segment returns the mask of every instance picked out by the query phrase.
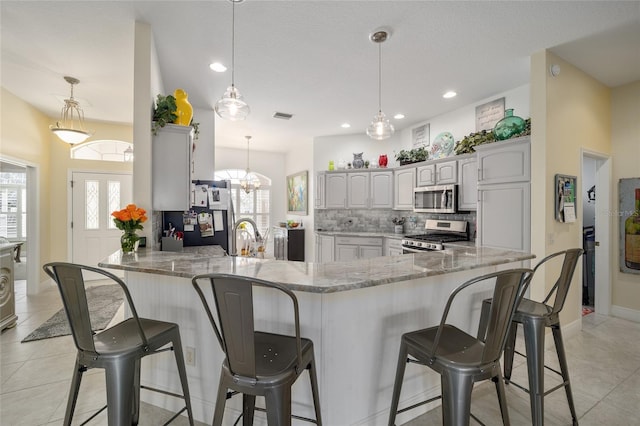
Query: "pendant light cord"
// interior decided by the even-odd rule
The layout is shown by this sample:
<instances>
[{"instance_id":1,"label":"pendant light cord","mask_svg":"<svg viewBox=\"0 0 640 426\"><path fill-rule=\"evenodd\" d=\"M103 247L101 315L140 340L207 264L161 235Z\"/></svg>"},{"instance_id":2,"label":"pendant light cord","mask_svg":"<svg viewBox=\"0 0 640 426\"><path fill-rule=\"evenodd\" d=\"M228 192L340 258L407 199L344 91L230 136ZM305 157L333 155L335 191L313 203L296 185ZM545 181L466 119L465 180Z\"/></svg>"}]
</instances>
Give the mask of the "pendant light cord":
<instances>
[{"instance_id":1,"label":"pendant light cord","mask_svg":"<svg viewBox=\"0 0 640 426\"><path fill-rule=\"evenodd\" d=\"M235 2L236 1L232 0L232 60L231 65L232 83L232 87L234 87L234 81L235 59Z\"/></svg>"},{"instance_id":2,"label":"pendant light cord","mask_svg":"<svg viewBox=\"0 0 640 426\"><path fill-rule=\"evenodd\" d=\"M382 84L381 81L381 43L378 43L379 49L379 113L381 113L382 112L381 107L381 88Z\"/></svg>"}]
</instances>

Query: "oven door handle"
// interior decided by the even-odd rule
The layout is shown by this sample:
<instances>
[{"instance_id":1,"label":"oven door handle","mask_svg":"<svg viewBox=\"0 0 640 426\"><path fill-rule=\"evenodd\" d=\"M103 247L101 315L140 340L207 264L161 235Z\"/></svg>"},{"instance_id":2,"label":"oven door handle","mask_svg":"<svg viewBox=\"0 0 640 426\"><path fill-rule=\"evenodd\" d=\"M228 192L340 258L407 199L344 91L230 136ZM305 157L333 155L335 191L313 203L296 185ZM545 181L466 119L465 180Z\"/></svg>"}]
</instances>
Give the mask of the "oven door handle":
<instances>
[{"instance_id":1,"label":"oven door handle","mask_svg":"<svg viewBox=\"0 0 640 426\"><path fill-rule=\"evenodd\" d=\"M402 246L403 254L420 253L428 251L433 251L430 249L420 249L405 247L407 246Z\"/></svg>"}]
</instances>

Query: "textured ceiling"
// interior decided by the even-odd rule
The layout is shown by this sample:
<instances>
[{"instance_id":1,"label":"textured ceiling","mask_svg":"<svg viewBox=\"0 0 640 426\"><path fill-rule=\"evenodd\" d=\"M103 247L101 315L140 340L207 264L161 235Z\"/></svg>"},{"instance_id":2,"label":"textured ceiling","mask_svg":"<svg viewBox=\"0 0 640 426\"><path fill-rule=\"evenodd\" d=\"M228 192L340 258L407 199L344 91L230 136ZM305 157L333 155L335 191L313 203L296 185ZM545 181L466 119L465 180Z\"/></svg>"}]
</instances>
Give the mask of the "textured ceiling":
<instances>
[{"instance_id":1,"label":"textured ceiling","mask_svg":"<svg viewBox=\"0 0 640 426\"><path fill-rule=\"evenodd\" d=\"M407 118L394 122L397 130L529 82L529 59L531 54L547 48L612 87L640 79L640 2L636 1L515 1L511 2L477 1L272 1L248 0L236 6L236 84L253 111L245 122L216 121L216 145L244 147L244 135L253 134L254 149L282 151L310 143L314 136L361 133L377 111L377 47L367 39L371 32L380 27L390 28L391 38L382 45L382 110L389 116L402 111ZM133 48L135 20L151 24L166 94L179 87L187 91L193 107L211 109L231 81L230 72L219 74L209 71L208 64L217 60L230 66L231 44L231 2L223 1L73 1L69 2L1 1L1 85L55 119L70 89L62 77L69 74L81 80L75 91L88 119L131 124L133 115ZM294 114L290 122L271 118L275 111ZM452 88L460 95L445 101L441 95ZM339 128L342 122L351 122L351 129Z\"/></svg>"}]
</instances>

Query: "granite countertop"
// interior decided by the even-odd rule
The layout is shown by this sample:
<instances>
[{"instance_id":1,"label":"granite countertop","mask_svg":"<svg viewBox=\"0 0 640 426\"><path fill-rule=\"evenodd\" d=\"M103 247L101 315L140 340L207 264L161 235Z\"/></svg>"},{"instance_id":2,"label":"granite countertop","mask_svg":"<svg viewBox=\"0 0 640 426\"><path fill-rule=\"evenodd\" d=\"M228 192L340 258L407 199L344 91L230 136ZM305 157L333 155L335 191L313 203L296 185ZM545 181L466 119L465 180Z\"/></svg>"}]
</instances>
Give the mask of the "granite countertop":
<instances>
[{"instance_id":1,"label":"granite countertop","mask_svg":"<svg viewBox=\"0 0 640 426\"><path fill-rule=\"evenodd\" d=\"M211 273L225 273L253 277L280 283L293 290L317 293L328 293L351 290L484 267L531 259L536 257L530 253L479 247L454 247L448 250L365 259L348 262L334 262L322 264L229 256L215 256L220 251L203 247L193 252L165 252L142 249L133 254L123 255L121 251L116 252L99 263L100 267L186 278L190 279L195 275Z\"/></svg>"},{"instance_id":2,"label":"granite countertop","mask_svg":"<svg viewBox=\"0 0 640 426\"><path fill-rule=\"evenodd\" d=\"M406 235L411 235L412 233L407 232L407 233L380 232L349 231L347 230L339 231L317 230L315 232L320 235L334 236L338 236L367 237L382 237L387 238L402 239ZM419 230L422 232L417 232L412 234L418 234L424 233L424 230Z\"/></svg>"}]
</instances>

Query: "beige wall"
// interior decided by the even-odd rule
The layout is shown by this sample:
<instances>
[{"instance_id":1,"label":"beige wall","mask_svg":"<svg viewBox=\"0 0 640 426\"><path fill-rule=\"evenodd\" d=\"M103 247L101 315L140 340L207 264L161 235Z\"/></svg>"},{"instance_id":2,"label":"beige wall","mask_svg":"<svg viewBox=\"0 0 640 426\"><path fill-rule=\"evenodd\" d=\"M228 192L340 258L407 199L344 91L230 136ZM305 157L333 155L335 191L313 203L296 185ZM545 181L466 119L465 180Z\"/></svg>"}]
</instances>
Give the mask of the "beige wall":
<instances>
[{"instance_id":1,"label":"beige wall","mask_svg":"<svg viewBox=\"0 0 640 426\"><path fill-rule=\"evenodd\" d=\"M622 178L640 177L640 81L613 89L611 98L612 136L613 172L612 181L614 206L613 211L618 210L618 181ZM619 257L619 219L618 215L612 215L612 227L613 231L612 240L612 269L613 273L612 288L612 313L626 317L640 320L640 275L629 274L620 272ZM627 312L631 310L636 312Z\"/></svg>"},{"instance_id":2,"label":"beige wall","mask_svg":"<svg viewBox=\"0 0 640 426\"><path fill-rule=\"evenodd\" d=\"M2 88L0 146L0 154L9 158L22 161L39 168L39 177L38 181L40 224L39 240L40 265L31 265L27 268L40 268L41 264L54 260L67 260L67 241L69 217L68 212L68 171L74 170L132 171L131 163L100 162L85 160L74 160L70 158L70 146L61 141L49 131L48 126L55 122L55 118L48 117L14 95ZM118 125L95 122L86 122L86 127L96 133L90 140L101 139L117 139L131 142L133 138L132 126L127 125ZM45 275L41 272L39 280L44 281Z\"/></svg>"},{"instance_id":3,"label":"beige wall","mask_svg":"<svg viewBox=\"0 0 640 426\"><path fill-rule=\"evenodd\" d=\"M51 146L49 139L51 134L48 129L51 120L33 107L3 88L1 94L1 102L0 155L22 161L38 169L38 184L39 188L38 201L41 212L47 210L50 205L50 174L49 161ZM45 214L40 214L39 225L39 248L40 262L44 263L51 260L50 241L48 230L50 226L49 216ZM44 280L45 274L39 273L40 281ZM36 286L38 282L31 285Z\"/></svg>"},{"instance_id":4,"label":"beige wall","mask_svg":"<svg viewBox=\"0 0 640 426\"><path fill-rule=\"evenodd\" d=\"M611 98L610 89L567 62L548 52L534 54L532 61L532 130L532 171L532 249L539 259L548 254L573 247L582 247L582 218L579 210L577 221L573 223L559 223L554 218L555 174L573 175L580 179L582 155L582 148L607 155L612 153L611 134ZM563 314L563 323L568 324L580 318L582 266L580 262L577 268ZM549 267L536 282L533 287L534 297L546 293L551 287L559 272L559 267ZM547 71L552 64L560 65L561 73L553 78Z\"/></svg>"}]
</instances>

